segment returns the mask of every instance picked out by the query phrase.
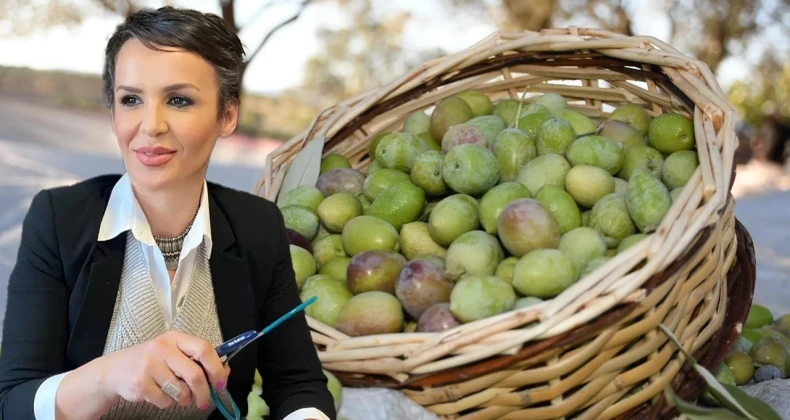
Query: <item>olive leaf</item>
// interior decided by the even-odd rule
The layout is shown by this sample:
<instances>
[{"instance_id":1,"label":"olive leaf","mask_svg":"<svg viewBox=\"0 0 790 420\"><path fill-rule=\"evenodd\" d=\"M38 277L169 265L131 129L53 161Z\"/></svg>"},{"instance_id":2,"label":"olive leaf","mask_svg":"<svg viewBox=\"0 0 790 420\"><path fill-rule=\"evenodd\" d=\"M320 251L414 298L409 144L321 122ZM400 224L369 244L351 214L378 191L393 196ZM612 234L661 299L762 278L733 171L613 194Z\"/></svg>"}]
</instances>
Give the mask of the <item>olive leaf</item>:
<instances>
[{"instance_id":1,"label":"olive leaf","mask_svg":"<svg viewBox=\"0 0 790 420\"><path fill-rule=\"evenodd\" d=\"M758 418L762 420L782 420L778 414L770 405L763 401L752 397L736 386L728 384L722 384L722 385L730 395L741 403L746 408Z\"/></svg>"},{"instance_id":2,"label":"olive leaf","mask_svg":"<svg viewBox=\"0 0 790 420\"><path fill-rule=\"evenodd\" d=\"M277 204L280 204L287 193L297 187L305 185L315 186L319 176L322 156L325 139L323 135L320 135L309 141L295 157L288 168L278 195Z\"/></svg>"},{"instance_id":3,"label":"olive leaf","mask_svg":"<svg viewBox=\"0 0 790 420\"><path fill-rule=\"evenodd\" d=\"M673 390L670 385L664 389L664 394L667 401L670 406L677 408L680 413L690 420L745 420L746 418L733 413L731 411L721 408L704 407L692 404L681 399Z\"/></svg>"},{"instance_id":4,"label":"olive leaf","mask_svg":"<svg viewBox=\"0 0 790 420\"><path fill-rule=\"evenodd\" d=\"M702 366L698 365L695 359L684 349L679 341L669 329L664 324L658 325L667 336L678 348L681 353L684 354L693 367L705 380L712 396L721 404L730 410L731 414L737 416L729 418L740 418L752 420L780 420L781 418L769 405L757 399L750 396L736 387L731 385L722 384L706 369ZM683 404L692 405L688 403L682 402L677 407L682 414L687 414L680 409ZM692 406L696 409L702 409L702 407ZM676 397L675 401L682 401ZM698 417L701 418L713 418L711 417Z\"/></svg>"},{"instance_id":5,"label":"olive leaf","mask_svg":"<svg viewBox=\"0 0 790 420\"><path fill-rule=\"evenodd\" d=\"M761 420L748 410L723 387L722 383L717 380L713 374L703 367L695 363L693 367L707 382L708 388L715 399L720 403L734 412L742 415L751 420Z\"/></svg>"}]
</instances>

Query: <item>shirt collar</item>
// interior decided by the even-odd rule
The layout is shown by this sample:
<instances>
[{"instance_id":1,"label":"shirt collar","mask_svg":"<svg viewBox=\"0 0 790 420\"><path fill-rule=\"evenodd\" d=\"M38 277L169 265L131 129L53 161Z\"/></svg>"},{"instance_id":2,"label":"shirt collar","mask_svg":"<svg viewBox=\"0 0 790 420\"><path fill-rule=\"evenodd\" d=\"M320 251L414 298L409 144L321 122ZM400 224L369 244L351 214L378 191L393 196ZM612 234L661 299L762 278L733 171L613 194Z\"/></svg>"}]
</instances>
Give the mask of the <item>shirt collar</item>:
<instances>
[{"instance_id":1,"label":"shirt collar","mask_svg":"<svg viewBox=\"0 0 790 420\"><path fill-rule=\"evenodd\" d=\"M107 241L126 231L131 231L135 238L142 243L151 246L156 246L149 224L132 190L128 174L124 174L118 181L113 189L101 223L98 237L98 241ZM183 243L181 258L185 256L187 252L198 247L201 243L205 244L207 255L211 254L212 241L207 188L207 184L204 180L199 209L194 222Z\"/></svg>"}]
</instances>

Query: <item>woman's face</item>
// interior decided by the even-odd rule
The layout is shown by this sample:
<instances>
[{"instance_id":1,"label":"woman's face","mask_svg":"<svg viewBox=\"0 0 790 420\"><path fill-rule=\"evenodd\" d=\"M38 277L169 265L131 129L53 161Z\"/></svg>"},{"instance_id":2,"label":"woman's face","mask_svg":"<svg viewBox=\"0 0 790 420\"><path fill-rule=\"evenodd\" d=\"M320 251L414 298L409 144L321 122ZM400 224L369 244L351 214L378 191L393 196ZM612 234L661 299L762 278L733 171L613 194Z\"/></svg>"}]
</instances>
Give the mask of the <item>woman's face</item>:
<instances>
[{"instance_id":1,"label":"woman's face","mask_svg":"<svg viewBox=\"0 0 790 420\"><path fill-rule=\"evenodd\" d=\"M151 50L136 39L130 39L121 48L116 61L114 93L113 126L123 157L126 169L135 186L151 190L176 187L186 182L202 180L217 138L230 135L236 127L238 107L234 104L229 105L222 118L218 118L219 99L219 84L214 70L210 63L194 53L173 49L162 51Z\"/></svg>"}]
</instances>

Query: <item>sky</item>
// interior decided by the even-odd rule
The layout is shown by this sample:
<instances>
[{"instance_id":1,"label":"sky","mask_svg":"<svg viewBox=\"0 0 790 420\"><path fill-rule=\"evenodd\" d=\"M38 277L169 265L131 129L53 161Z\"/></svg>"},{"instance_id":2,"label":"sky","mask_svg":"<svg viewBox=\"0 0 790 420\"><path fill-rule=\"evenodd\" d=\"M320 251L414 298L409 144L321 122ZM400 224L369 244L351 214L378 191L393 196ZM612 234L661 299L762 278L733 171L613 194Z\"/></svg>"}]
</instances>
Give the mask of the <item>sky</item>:
<instances>
[{"instance_id":1,"label":"sky","mask_svg":"<svg viewBox=\"0 0 790 420\"><path fill-rule=\"evenodd\" d=\"M31 67L37 69L60 69L99 74L102 68L105 43L117 25L122 21L120 17L100 12L96 13L74 28L58 27L23 37L3 37L0 41L0 64ZM320 46L315 32L321 27L335 28L344 26L348 21L347 15L332 2L318 2L307 8L298 20L277 32L250 65L244 81L246 90L259 93L276 93L301 84L305 63ZM374 14L385 15L409 10L413 17L404 32L404 46L409 49L440 47L450 52L457 52L474 44L496 30L491 19L460 13L445 19L447 11L438 7L434 1L418 0L374 0ZM253 16L259 7L261 0L236 0L238 24L244 28L239 36L249 51L255 47L269 29L295 12L295 6L284 4L271 7L250 25L246 25L245 16ZM640 11L634 15L645 17L634 22L637 32L666 40L669 32L669 22L653 9L658 2L654 0L639 0L631 3ZM722 64L718 80L725 87L734 79L746 75L746 67L734 59ZM206 12L219 13L219 2L215 0L191 0L177 3ZM92 0L72 0L81 3L91 4ZM159 6L161 2L151 1L151 6Z\"/></svg>"}]
</instances>

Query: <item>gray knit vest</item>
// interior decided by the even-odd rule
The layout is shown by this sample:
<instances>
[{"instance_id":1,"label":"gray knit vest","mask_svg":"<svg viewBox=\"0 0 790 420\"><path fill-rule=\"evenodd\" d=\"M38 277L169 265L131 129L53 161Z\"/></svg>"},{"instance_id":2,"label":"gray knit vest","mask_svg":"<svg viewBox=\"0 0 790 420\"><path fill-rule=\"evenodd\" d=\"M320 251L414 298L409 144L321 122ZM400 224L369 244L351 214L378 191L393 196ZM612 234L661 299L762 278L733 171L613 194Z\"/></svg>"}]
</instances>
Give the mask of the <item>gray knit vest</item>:
<instances>
[{"instance_id":1,"label":"gray knit vest","mask_svg":"<svg viewBox=\"0 0 790 420\"><path fill-rule=\"evenodd\" d=\"M161 306L156 296L152 281L149 274L149 267L142 251L142 244L135 239L131 232L127 232L126 249L119 290L117 295L113 314L104 350L105 355L152 339L168 331ZM201 244L198 250L195 266L182 306L173 319L170 329L182 331L191 335L202 338L216 346L224 342L218 319L209 264L205 247ZM205 419L216 409L213 401L207 410L201 410L194 405L182 407L175 403L169 408L163 410L147 402L133 403L120 399L103 418L115 420L147 419L154 420L192 420ZM220 394L226 408L230 406L222 393Z\"/></svg>"}]
</instances>

